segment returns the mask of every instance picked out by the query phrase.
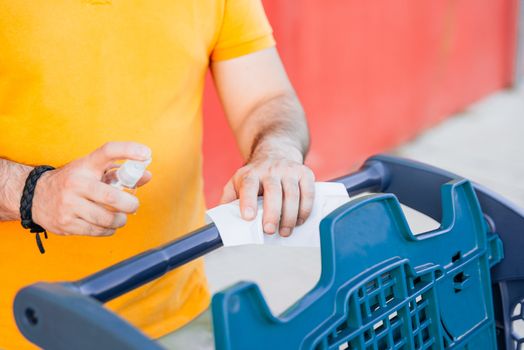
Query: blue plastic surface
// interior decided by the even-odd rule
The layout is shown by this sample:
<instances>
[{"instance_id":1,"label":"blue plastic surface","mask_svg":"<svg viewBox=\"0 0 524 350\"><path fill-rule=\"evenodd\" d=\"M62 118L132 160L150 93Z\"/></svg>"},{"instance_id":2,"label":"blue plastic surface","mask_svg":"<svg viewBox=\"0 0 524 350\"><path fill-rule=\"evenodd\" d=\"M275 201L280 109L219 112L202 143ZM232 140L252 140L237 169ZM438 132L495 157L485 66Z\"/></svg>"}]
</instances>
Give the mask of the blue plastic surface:
<instances>
[{"instance_id":1,"label":"blue plastic surface","mask_svg":"<svg viewBox=\"0 0 524 350\"><path fill-rule=\"evenodd\" d=\"M212 305L217 350L264 349L438 349L468 346L472 349L496 349L495 327L491 299L490 266L501 260L502 248L497 236L489 233L474 192L469 182L463 180L449 183L442 187L443 221L440 229L416 237L412 234L396 198L391 195L373 195L353 201L336 210L321 222L322 274L317 286L282 316L276 317L271 314L256 285L249 283L240 283L214 296Z\"/></svg>"}]
</instances>

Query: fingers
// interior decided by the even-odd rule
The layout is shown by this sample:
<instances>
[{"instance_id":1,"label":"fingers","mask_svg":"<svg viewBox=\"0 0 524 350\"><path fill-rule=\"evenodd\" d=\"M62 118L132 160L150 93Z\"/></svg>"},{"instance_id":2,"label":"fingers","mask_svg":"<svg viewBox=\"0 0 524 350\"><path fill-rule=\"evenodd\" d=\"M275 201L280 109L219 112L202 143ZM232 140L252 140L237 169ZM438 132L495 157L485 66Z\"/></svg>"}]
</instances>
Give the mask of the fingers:
<instances>
[{"instance_id":1,"label":"fingers","mask_svg":"<svg viewBox=\"0 0 524 350\"><path fill-rule=\"evenodd\" d=\"M108 142L96 150L86 157L87 163L94 169L102 171L108 168L114 161L123 159L146 160L151 157L151 151L147 146L133 142Z\"/></svg>"},{"instance_id":2,"label":"fingers","mask_svg":"<svg viewBox=\"0 0 524 350\"><path fill-rule=\"evenodd\" d=\"M314 197L314 174L308 169L298 175L285 172L281 179L274 179L268 180L263 183L264 189L264 216L263 221L264 233L273 234L279 226L279 234L284 237L290 236L295 226L303 224L311 213L313 207Z\"/></svg>"},{"instance_id":3,"label":"fingers","mask_svg":"<svg viewBox=\"0 0 524 350\"><path fill-rule=\"evenodd\" d=\"M278 231L281 236L286 237L290 236L295 226L303 224L311 214L313 208L315 192L315 179L312 171L303 164L285 162L284 163L270 164L265 163L261 165L250 164L240 169L224 187L221 203L227 203L239 198L242 219L251 220L256 217L258 196L263 190L263 205L264 211L262 221L263 230L267 234L273 234Z\"/></svg>"},{"instance_id":4,"label":"fingers","mask_svg":"<svg viewBox=\"0 0 524 350\"><path fill-rule=\"evenodd\" d=\"M96 181L90 181L80 190L85 197L93 202L113 208L115 211L129 214L137 211L139 204L138 199L134 196L126 192L122 191L104 183Z\"/></svg>"},{"instance_id":5,"label":"fingers","mask_svg":"<svg viewBox=\"0 0 524 350\"><path fill-rule=\"evenodd\" d=\"M73 235L92 236L109 236L114 234L116 230L111 228L106 228L95 225L84 220L79 218L75 218L68 226L67 232L65 234Z\"/></svg>"},{"instance_id":6,"label":"fingers","mask_svg":"<svg viewBox=\"0 0 524 350\"><path fill-rule=\"evenodd\" d=\"M298 214L297 225L302 225L310 215L312 211L313 207L314 200L315 194L315 179L314 175L312 171L308 171L299 179L300 197L300 206Z\"/></svg>"},{"instance_id":7,"label":"fingers","mask_svg":"<svg viewBox=\"0 0 524 350\"><path fill-rule=\"evenodd\" d=\"M232 179L228 181L228 182L224 187L222 195L220 200L220 204L223 204L228 203L237 199L238 195L234 185Z\"/></svg>"},{"instance_id":8,"label":"fingers","mask_svg":"<svg viewBox=\"0 0 524 350\"><path fill-rule=\"evenodd\" d=\"M282 213L280 223L280 227L279 232L281 236L286 237L290 235L297 222L298 212L299 208L300 194L299 189L298 180L294 178L284 178L282 181L283 198Z\"/></svg>"},{"instance_id":9,"label":"fingers","mask_svg":"<svg viewBox=\"0 0 524 350\"><path fill-rule=\"evenodd\" d=\"M265 178L262 183L264 191L264 198L263 203L264 211L262 223L264 232L268 234L274 234L276 231L279 225L282 209L282 187L280 178L272 176Z\"/></svg>"},{"instance_id":10,"label":"fingers","mask_svg":"<svg viewBox=\"0 0 524 350\"><path fill-rule=\"evenodd\" d=\"M238 197L235 187L232 180L230 180L226 185L223 190L222 196L220 200L220 204L223 204L231 202L237 199Z\"/></svg>"},{"instance_id":11,"label":"fingers","mask_svg":"<svg viewBox=\"0 0 524 350\"><path fill-rule=\"evenodd\" d=\"M113 229L117 229L123 227L127 222L127 215L122 213L114 212L94 203L84 199L78 204L77 212L77 216L87 222L96 226L104 228Z\"/></svg>"},{"instance_id":12,"label":"fingers","mask_svg":"<svg viewBox=\"0 0 524 350\"><path fill-rule=\"evenodd\" d=\"M241 215L244 220L252 220L256 217L256 213L258 209L258 194L260 190L260 181L258 177L252 173L248 173L239 177L240 182L239 189L239 194Z\"/></svg>"}]
</instances>

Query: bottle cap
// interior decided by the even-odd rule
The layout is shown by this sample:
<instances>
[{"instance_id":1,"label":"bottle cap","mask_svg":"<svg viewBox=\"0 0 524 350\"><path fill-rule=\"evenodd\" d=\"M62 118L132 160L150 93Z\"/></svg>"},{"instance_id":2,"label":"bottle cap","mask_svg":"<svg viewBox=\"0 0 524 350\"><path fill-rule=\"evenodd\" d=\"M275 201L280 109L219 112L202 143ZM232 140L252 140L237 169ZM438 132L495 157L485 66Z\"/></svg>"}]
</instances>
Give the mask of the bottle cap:
<instances>
[{"instance_id":1,"label":"bottle cap","mask_svg":"<svg viewBox=\"0 0 524 350\"><path fill-rule=\"evenodd\" d=\"M144 161L128 160L123 163L117 170L117 175L119 180L122 185L128 188L134 188L138 182L142 177L147 167L151 163L151 159Z\"/></svg>"}]
</instances>

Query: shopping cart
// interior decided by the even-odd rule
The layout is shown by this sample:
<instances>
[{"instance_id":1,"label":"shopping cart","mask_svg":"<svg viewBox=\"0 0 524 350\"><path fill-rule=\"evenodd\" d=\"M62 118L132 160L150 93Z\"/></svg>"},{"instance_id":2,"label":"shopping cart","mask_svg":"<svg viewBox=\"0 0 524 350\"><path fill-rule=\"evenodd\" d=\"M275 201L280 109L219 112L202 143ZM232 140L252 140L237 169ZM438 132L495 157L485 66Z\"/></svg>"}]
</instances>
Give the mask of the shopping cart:
<instances>
[{"instance_id":1,"label":"shopping cart","mask_svg":"<svg viewBox=\"0 0 524 350\"><path fill-rule=\"evenodd\" d=\"M517 329L524 321L524 211L484 188L445 171L413 161L382 155L369 158L358 172L333 180L345 184L350 196L370 191L335 210L321 222L322 273L317 285L307 294L280 316L272 315L256 284L241 282L215 295L211 301L216 349L496 349L522 349L524 340ZM159 345L107 309L103 304L221 246L220 234L212 223L180 239L134 257L76 282L52 283L37 283L20 290L14 304L14 314L19 328L26 338L45 349L142 349L162 349ZM413 236L398 201L442 223L439 229Z\"/></svg>"}]
</instances>

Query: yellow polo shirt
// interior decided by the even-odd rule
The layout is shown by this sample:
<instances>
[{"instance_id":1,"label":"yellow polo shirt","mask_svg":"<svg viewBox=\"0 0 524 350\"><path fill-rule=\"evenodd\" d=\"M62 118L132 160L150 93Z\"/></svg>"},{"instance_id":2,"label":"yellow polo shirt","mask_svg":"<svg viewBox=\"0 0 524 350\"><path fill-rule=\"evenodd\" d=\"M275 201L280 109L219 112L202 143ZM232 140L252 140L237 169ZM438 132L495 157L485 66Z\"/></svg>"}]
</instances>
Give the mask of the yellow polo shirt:
<instances>
[{"instance_id":1,"label":"yellow polo shirt","mask_svg":"<svg viewBox=\"0 0 524 350\"><path fill-rule=\"evenodd\" d=\"M148 145L153 152L152 182L138 191L141 206L125 227L109 238L67 237L52 235L44 243L47 252L43 256L38 252L33 235L21 228L19 222L0 222L0 349L34 349L17 331L12 313L12 303L17 290L26 285L39 281L58 281L78 279L129 257L178 237L202 225L205 206L202 189L202 98L205 73L211 60L226 60L275 45L260 0L54 0L22 1L0 0L0 156L22 163L59 166L89 153L105 142L131 140ZM202 261L196 261L110 303L110 307L152 337L159 337L185 324L208 306L209 298Z\"/></svg>"}]
</instances>

